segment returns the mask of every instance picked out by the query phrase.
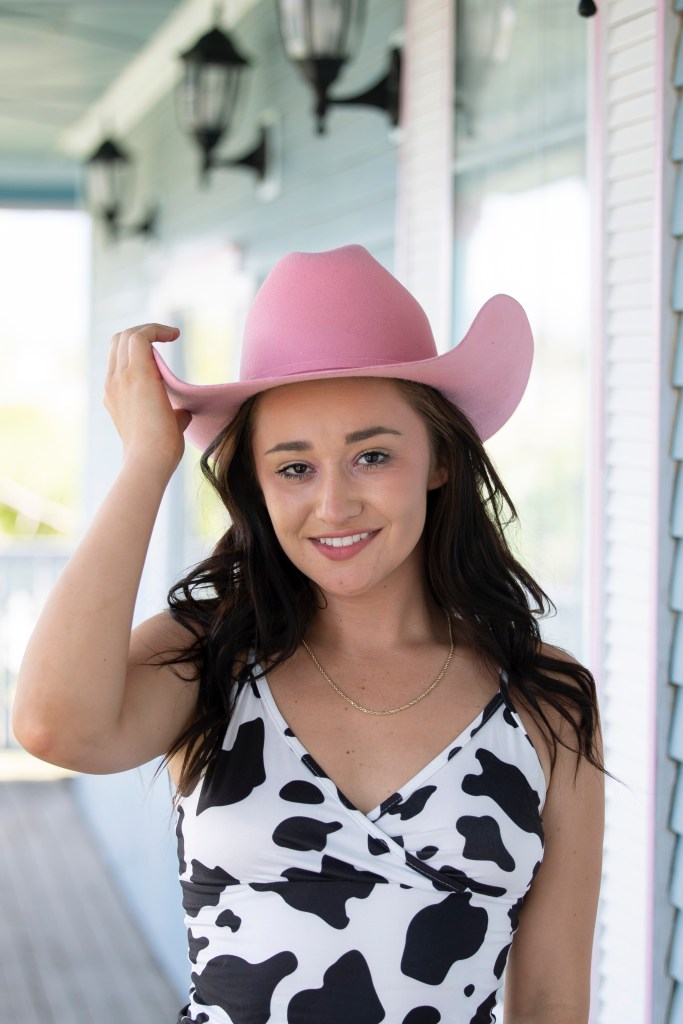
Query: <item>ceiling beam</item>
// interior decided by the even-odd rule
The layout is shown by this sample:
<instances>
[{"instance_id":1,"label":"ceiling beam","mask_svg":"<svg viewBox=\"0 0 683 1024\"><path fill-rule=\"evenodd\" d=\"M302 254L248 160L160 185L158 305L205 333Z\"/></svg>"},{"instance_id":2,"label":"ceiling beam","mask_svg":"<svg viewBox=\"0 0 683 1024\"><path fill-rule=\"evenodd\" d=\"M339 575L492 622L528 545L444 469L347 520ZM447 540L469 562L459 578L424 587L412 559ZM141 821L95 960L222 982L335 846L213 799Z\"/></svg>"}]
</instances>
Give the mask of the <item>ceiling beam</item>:
<instances>
[{"instance_id":1,"label":"ceiling beam","mask_svg":"<svg viewBox=\"0 0 683 1024\"><path fill-rule=\"evenodd\" d=\"M59 151L79 159L87 158L97 147L105 135L125 136L174 86L182 71L178 55L194 43L196 37L211 28L214 23L215 0L185 0L167 20L113 82L99 100L89 108L84 116L62 133L56 145ZM231 0L229 7L231 17L230 28L238 22L259 0Z\"/></svg>"}]
</instances>

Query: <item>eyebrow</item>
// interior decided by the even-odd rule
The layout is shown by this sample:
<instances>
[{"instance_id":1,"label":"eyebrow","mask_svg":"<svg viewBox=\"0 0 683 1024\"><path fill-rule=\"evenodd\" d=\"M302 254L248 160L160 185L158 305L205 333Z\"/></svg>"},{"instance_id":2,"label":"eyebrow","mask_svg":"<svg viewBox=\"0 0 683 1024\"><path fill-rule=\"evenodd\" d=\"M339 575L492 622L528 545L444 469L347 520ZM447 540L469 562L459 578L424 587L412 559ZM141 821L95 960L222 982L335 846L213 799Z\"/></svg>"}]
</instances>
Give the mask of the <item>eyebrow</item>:
<instances>
[{"instance_id":1,"label":"eyebrow","mask_svg":"<svg viewBox=\"0 0 683 1024\"><path fill-rule=\"evenodd\" d=\"M375 426L345 434L345 444L352 444L360 442L382 434L389 434L401 436L400 431L383 426ZM293 441L282 442L267 450L265 454L268 454L285 451L294 452L302 452L312 450L313 446L310 442L302 440L291 440Z\"/></svg>"}]
</instances>

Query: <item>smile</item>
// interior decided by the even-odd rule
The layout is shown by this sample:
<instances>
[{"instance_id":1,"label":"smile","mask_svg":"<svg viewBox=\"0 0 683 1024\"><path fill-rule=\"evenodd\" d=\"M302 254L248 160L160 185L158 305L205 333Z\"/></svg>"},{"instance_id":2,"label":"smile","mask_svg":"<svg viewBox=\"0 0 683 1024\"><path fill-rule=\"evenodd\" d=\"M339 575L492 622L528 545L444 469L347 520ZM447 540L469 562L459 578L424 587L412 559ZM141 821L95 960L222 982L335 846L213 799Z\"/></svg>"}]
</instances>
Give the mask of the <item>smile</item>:
<instances>
[{"instance_id":1,"label":"smile","mask_svg":"<svg viewBox=\"0 0 683 1024\"><path fill-rule=\"evenodd\" d=\"M316 538L317 542L324 545L332 547L348 547L370 536L370 532L365 532L342 537L326 537Z\"/></svg>"},{"instance_id":2,"label":"smile","mask_svg":"<svg viewBox=\"0 0 683 1024\"><path fill-rule=\"evenodd\" d=\"M344 536L311 538L312 542L316 545L316 549L324 558L334 561L346 560L354 557L368 545L372 543L381 530L374 530L355 533Z\"/></svg>"}]
</instances>

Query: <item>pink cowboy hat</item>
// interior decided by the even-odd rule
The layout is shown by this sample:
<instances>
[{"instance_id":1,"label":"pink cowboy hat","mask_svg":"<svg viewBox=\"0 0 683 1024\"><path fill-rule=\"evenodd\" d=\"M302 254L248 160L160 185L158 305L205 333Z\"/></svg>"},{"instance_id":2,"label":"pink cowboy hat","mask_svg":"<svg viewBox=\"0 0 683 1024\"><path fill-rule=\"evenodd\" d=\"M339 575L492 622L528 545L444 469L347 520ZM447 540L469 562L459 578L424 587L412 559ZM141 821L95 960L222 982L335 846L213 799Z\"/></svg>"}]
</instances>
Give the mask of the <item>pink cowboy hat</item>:
<instances>
[{"instance_id":1,"label":"pink cowboy hat","mask_svg":"<svg viewBox=\"0 0 683 1024\"><path fill-rule=\"evenodd\" d=\"M412 295L360 245L349 245L323 253L289 253L277 263L260 288L249 311L244 331L239 382L211 385L190 385L178 379L169 369L156 349L152 349L173 407L187 409L193 416L185 434L199 449L205 449L234 416L242 403L252 395L284 384L330 377L388 377L418 381L438 389L470 419L484 441L507 421L521 400L530 374L534 342L525 312L517 301L504 294L495 295L484 304L460 344L439 356L426 314Z\"/></svg>"}]
</instances>

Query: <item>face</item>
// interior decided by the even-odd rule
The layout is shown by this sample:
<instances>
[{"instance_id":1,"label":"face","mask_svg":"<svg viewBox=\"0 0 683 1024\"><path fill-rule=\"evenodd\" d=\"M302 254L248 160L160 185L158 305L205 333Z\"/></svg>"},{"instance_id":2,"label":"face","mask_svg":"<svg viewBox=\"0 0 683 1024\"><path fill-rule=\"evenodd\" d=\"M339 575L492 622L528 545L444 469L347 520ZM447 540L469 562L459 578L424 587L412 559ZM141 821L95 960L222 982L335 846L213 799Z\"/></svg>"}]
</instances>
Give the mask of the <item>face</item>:
<instances>
[{"instance_id":1,"label":"face","mask_svg":"<svg viewBox=\"0 0 683 1024\"><path fill-rule=\"evenodd\" d=\"M277 539L290 560L328 596L352 597L385 587L392 582L415 587L422 574L420 543L425 521L427 490L441 486L446 473L434 464L426 426L392 380L351 377L286 385L263 393L255 405L252 440L256 473Z\"/></svg>"}]
</instances>

